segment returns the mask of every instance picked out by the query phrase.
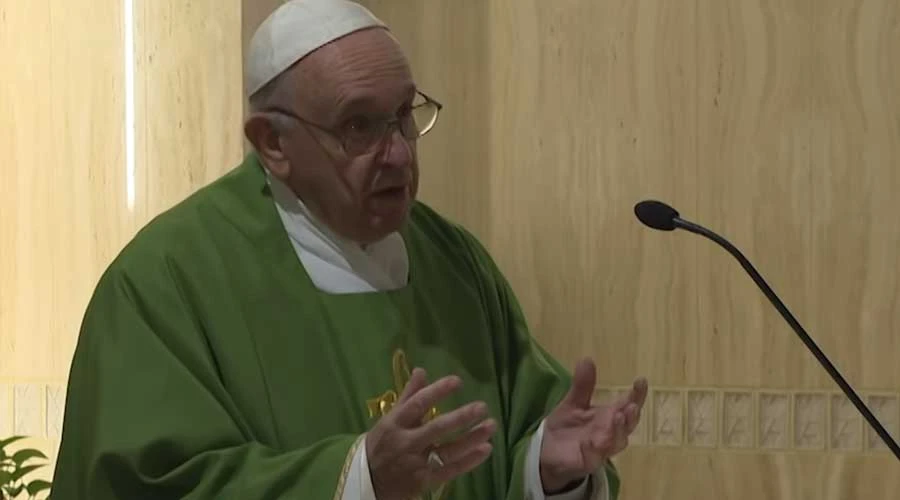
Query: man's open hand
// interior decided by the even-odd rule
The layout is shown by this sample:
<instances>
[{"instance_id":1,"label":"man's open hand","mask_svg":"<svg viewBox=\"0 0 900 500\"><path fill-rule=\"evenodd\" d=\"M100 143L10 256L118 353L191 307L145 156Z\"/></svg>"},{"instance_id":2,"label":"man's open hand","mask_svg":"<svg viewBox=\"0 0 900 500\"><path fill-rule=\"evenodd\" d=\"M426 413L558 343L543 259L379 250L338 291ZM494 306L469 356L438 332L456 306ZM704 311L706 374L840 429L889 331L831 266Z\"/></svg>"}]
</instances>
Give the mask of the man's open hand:
<instances>
[{"instance_id":1,"label":"man's open hand","mask_svg":"<svg viewBox=\"0 0 900 500\"><path fill-rule=\"evenodd\" d=\"M588 476L607 460L627 447L629 437L637 425L647 395L648 387L646 380L642 378L637 379L628 394L607 404L595 405L591 403L596 377L596 369L593 361L587 359L580 362L575 369L572 386L568 394L546 419L540 458L540 474L546 493L556 492Z\"/></svg>"},{"instance_id":2,"label":"man's open hand","mask_svg":"<svg viewBox=\"0 0 900 500\"><path fill-rule=\"evenodd\" d=\"M395 406L375 425L366 438L367 456L372 483L378 500L398 500L416 497L435 486L470 471L485 461L493 450L490 440L497 428L496 422L488 417L487 406L484 402L473 402L424 423L424 419L431 408L457 390L462 383L459 377L449 375L427 386L425 372L417 367ZM429 463L429 456L433 451L441 464ZM449 436L460 433L459 437L444 443Z\"/></svg>"}]
</instances>

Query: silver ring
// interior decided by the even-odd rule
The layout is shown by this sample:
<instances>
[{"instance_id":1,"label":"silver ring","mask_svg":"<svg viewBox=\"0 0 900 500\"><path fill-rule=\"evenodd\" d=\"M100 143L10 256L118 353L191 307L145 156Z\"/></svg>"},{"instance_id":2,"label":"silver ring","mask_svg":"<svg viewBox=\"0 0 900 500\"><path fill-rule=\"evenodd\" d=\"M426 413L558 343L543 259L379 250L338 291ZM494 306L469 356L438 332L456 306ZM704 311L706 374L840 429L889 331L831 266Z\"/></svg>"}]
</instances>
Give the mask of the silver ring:
<instances>
[{"instance_id":1,"label":"silver ring","mask_svg":"<svg viewBox=\"0 0 900 500\"><path fill-rule=\"evenodd\" d=\"M428 465L439 468L444 467L444 462L436 451L433 450L428 453Z\"/></svg>"}]
</instances>

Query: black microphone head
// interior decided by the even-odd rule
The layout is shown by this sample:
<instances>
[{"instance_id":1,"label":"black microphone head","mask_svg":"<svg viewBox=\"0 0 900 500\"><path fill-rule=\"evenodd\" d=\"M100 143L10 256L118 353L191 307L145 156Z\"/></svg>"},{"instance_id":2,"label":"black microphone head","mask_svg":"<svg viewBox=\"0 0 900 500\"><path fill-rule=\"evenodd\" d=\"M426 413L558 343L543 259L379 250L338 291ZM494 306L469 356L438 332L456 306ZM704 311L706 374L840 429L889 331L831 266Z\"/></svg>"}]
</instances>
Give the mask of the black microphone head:
<instances>
[{"instance_id":1,"label":"black microphone head","mask_svg":"<svg viewBox=\"0 0 900 500\"><path fill-rule=\"evenodd\" d=\"M635 214L640 221L647 226L658 230L673 231L676 227L675 219L679 217L679 213L673 208L662 202L654 200L646 200L640 202L635 205L634 210Z\"/></svg>"}]
</instances>

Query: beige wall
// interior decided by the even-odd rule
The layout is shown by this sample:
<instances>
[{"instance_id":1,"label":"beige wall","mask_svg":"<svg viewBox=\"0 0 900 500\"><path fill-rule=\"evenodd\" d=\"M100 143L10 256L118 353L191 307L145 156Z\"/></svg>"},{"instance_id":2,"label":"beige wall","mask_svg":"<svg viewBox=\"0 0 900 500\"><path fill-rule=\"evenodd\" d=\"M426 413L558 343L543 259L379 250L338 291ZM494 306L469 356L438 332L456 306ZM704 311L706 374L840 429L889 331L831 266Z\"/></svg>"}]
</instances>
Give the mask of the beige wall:
<instances>
[{"instance_id":1,"label":"beige wall","mask_svg":"<svg viewBox=\"0 0 900 500\"><path fill-rule=\"evenodd\" d=\"M721 232L741 247L852 383L867 396L887 426L899 436L900 350L900 218L900 167L900 32L896 28L900 4L894 0L702 0L633 2L621 0L370 0L363 2L392 24L408 49L422 87L447 105L443 121L422 143L425 199L480 233L519 293L537 337L568 365L587 352L599 362L599 382L607 389L626 385L636 374L648 375L655 390L634 447L619 458L626 500L748 499L895 499L900 488L900 466L882 450L829 378L732 257L710 242L686 233L659 233L643 228L632 215L633 204L646 197L668 200L687 217Z\"/></svg>"},{"instance_id":2,"label":"beige wall","mask_svg":"<svg viewBox=\"0 0 900 500\"><path fill-rule=\"evenodd\" d=\"M3 191L0 201L0 435L26 434L53 458L59 436L66 380L81 317L97 278L125 242L152 217L235 164L241 158L241 12L238 0L175 0L133 1L133 46L126 48L124 0L54 0L47 2L0 0L0 52L5 68L0 86L0 147L6 156L0 166ZM133 96L134 150L133 177L129 175L126 134L126 96ZM126 54L131 49L134 63L133 94L126 92Z\"/></svg>"}]
</instances>

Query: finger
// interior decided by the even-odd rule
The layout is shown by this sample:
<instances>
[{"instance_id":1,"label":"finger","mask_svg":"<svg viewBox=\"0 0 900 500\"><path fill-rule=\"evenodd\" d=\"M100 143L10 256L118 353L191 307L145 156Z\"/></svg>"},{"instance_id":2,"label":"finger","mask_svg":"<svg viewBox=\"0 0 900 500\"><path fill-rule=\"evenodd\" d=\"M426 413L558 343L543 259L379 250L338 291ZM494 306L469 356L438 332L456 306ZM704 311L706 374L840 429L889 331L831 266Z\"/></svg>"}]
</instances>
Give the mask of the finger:
<instances>
[{"instance_id":1,"label":"finger","mask_svg":"<svg viewBox=\"0 0 900 500\"><path fill-rule=\"evenodd\" d=\"M620 394L612 404L612 407L617 410L623 410L629 405L633 403L637 405L639 409L642 408L646 400L648 389L646 379L640 378L635 381L630 389L626 392Z\"/></svg>"},{"instance_id":2,"label":"finger","mask_svg":"<svg viewBox=\"0 0 900 500\"><path fill-rule=\"evenodd\" d=\"M612 435L613 437L608 454L611 455L617 453L623 449L627 443L629 433L627 430L627 417L625 412L618 412L614 419L614 431Z\"/></svg>"},{"instance_id":3,"label":"finger","mask_svg":"<svg viewBox=\"0 0 900 500\"><path fill-rule=\"evenodd\" d=\"M635 380L635 381L629 395L629 401L637 404L639 408L643 407L648 393L648 381L642 377Z\"/></svg>"},{"instance_id":4,"label":"finger","mask_svg":"<svg viewBox=\"0 0 900 500\"><path fill-rule=\"evenodd\" d=\"M627 447L631 431L628 430L627 415L623 414L620 420L621 424L617 426L614 443L610 455L618 453L625 449Z\"/></svg>"},{"instance_id":5,"label":"finger","mask_svg":"<svg viewBox=\"0 0 900 500\"><path fill-rule=\"evenodd\" d=\"M458 460L454 462L445 462L444 466L433 470L430 476L431 482L436 483L445 483L458 476L468 473L483 463L490 455L493 449L491 443L480 443Z\"/></svg>"},{"instance_id":6,"label":"finger","mask_svg":"<svg viewBox=\"0 0 900 500\"><path fill-rule=\"evenodd\" d=\"M393 412L397 422L402 426L410 427L419 425L426 414L432 407L458 389L461 385L461 378L452 375L444 377L433 383L425 387L420 389L413 394L405 401L397 406Z\"/></svg>"},{"instance_id":7,"label":"finger","mask_svg":"<svg viewBox=\"0 0 900 500\"><path fill-rule=\"evenodd\" d=\"M427 382L427 375L424 369L420 368L415 368L412 373L410 379L407 383L399 399L398 403L403 403L414 394L426 386Z\"/></svg>"},{"instance_id":8,"label":"finger","mask_svg":"<svg viewBox=\"0 0 900 500\"><path fill-rule=\"evenodd\" d=\"M576 366L572 380L572 385L564 400L567 403L575 407L585 409L590 408L596 380L596 369L592 359L586 358L579 362Z\"/></svg>"},{"instance_id":9,"label":"finger","mask_svg":"<svg viewBox=\"0 0 900 500\"><path fill-rule=\"evenodd\" d=\"M586 440L581 442L580 446L582 455L582 459L585 465L585 470L596 470L599 466L603 456L602 448L594 445L594 443L590 440Z\"/></svg>"},{"instance_id":10,"label":"finger","mask_svg":"<svg viewBox=\"0 0 900 500\"><path fill-rule=\"evenodd\" d=\"M473 449L480 444L489 440L495 432L497 427L496 423L493 419L489 419L482 422L470 430L465 434L456 440L439 446L436 451L445 463L456 462L462 459Z\"/></svg>"},{"instance_id":11,"label":"finger","mask_svg":"<svg viewBox=\"0 0 900 500\"><path fill-rule=\"evenodd\" d=\"M488 414L487 405L483 402L473 402L453 411L439 416L415 431L413 442L415 446L425 447L441 441L451 433L469 428L486 418Z\"/></svg>"},{"instance_id":12,"label":"finger","mask_svg":"<svg viewBox=\"0 0 900 500\"><path fill-rule=\"evenodd\" d=\"M625 422L625 432L630 435L634 431L637 426L639 422L640 414L640 410L637 404L632 402L628 404L624 410Z\"/></svg>"},{"instance_id":13,"label":"finger","mask_svg":"<svg viewBox=\"0 0 900 500\"><path fill-rule=\"evenodd\" d=\"M624 434L625 428L625 416L622 411L613 410L608 413L605 421L601 421L592 434L590 441L595 452L607 455L611 454L620 435Z\"/></svg>"},{"instance_id":14,"label":"finger","mask_svg":"<svg viewBox=\"0 0 900 500\"><path fill-rule=\"evenodd\" d=\"M624 431L626 420L624 412L620 411L614 415L613 421L614 431L614 435L618 435L623 433Z\"/></svg>"}]
</instances>

